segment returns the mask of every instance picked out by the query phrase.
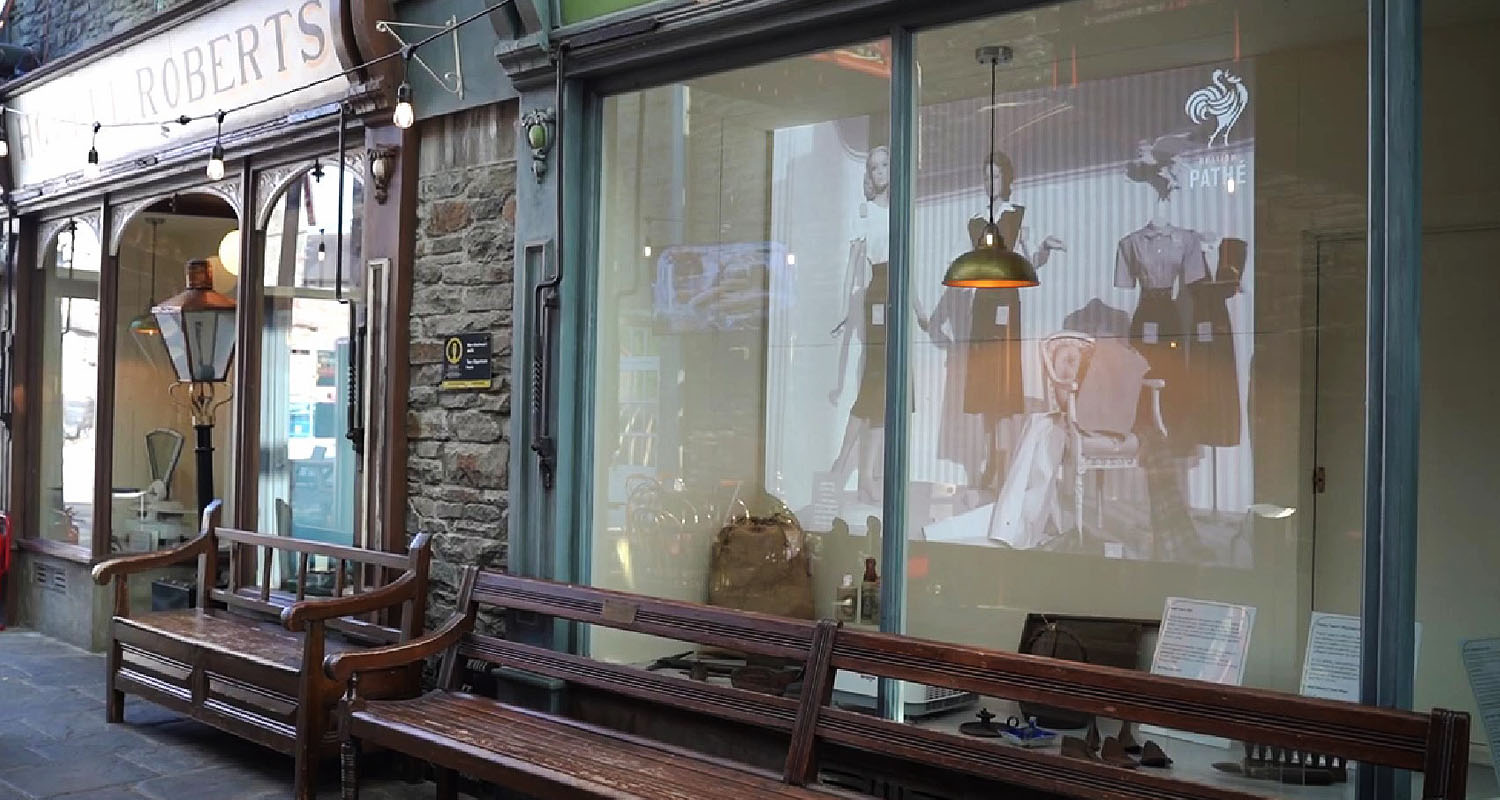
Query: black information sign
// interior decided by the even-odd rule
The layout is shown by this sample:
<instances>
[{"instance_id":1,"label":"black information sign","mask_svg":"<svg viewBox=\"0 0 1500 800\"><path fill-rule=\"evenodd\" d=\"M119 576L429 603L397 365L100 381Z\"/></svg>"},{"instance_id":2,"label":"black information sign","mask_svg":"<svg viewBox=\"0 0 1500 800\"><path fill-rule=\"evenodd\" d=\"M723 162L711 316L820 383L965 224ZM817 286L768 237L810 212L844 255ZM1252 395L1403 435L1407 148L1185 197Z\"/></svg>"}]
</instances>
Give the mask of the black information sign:
<instances>
[{"instance_id":1,"label":"black information sign","mask_svg":"<svg viewBox=\"0 0 1500 800\"><path fill-rule=\"evenodd\" d=\"M466 390L491 388L492 376L490 335L486 333L465 333L447 337L444 343L444 371L440 388Z\"/></svg>"}]
</instances>

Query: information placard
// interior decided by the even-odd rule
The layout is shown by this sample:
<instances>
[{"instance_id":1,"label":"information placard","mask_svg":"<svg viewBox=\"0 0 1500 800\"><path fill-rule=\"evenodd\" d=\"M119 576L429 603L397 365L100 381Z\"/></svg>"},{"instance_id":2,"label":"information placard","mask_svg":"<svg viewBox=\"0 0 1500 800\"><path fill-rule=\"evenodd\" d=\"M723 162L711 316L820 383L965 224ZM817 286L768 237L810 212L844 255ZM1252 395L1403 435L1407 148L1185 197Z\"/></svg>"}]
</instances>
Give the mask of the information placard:
<instances>
[{"instance_id":1,"label":"information placard","mask_svg":"<svg viewBox=\"0 0 1500 800\"><path fill-rule=\"evenodd\" d=\"M1153 674L1198 680L1228 685L1240 685L1243 680L1247 653L1256 612L1254 607L1170 596L1166 601L1151 668ZM1143 730L1220 747L1228 747L1229 741L1220 737L1143 725Z\"/></svg>"},{"instance_id":2,"label":"information placard","mask_svg":"<svg viewBox=\"0 0 1500 800\"><path fill-rule=\"evenodd\" d=\"M492 388L492 374L490 335L486 333L463 333L447 337L444 344L444 368L441 388L447 390L471 390Z\"/></svg>"}]
</instances>

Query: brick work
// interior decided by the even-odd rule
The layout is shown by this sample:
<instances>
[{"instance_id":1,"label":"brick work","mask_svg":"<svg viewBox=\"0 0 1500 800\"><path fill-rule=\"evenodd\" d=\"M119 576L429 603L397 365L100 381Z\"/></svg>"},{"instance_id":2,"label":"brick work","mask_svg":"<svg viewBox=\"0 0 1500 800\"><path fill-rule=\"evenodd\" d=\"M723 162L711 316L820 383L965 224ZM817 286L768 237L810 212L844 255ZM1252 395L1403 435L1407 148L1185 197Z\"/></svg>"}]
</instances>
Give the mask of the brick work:
<instances>
[{"instance_id":1,"label":"brick work","mask_svg":"<svg viewBox=\"0 0 1500 800\"><path fill-rule=\"evenodd\" d=\"M509 109L492 107L424 123L410 335L411 381L408 412L408 529L435 533L429 623L437 624L453 610L457 568L466 565L503 569L507 555L511 385L510 381L516 165L510 143ZM447 391L439 389L445 337L468 332L490 332L492 341L494 385L489 391ZM449 147L455 140L482 137L499 144L487 152Z\"/></svg>"},{"instance_id":2,"label":"brick work","mask_svg":"<svg viewBox=\"0 0 1500 800\"><path fill-rule=\"evenodd\" d=\"M6 42L31 48L43 63L56 60L76 51L138 26L156 15L186 4L189 0L17 0L2 37Z\"/></svg>"}]
</instances>

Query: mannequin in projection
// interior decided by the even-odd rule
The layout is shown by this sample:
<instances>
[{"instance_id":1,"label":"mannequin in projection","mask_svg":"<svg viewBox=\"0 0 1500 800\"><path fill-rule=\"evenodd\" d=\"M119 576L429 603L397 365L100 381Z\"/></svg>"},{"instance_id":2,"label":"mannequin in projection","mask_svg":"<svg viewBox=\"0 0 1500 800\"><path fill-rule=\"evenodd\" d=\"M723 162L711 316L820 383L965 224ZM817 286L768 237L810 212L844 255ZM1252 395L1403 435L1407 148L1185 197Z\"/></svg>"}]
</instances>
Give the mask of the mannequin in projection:
<instances>
[{"instance_id":1,"label":"mannequin in projection","mask_svg":"<svg viewBox=\"0 0 1500 800\"><path fill-rule=\"evenodd\" d=\"M1242 423L1237 362L1228 302L1239 293L1248 251L1247 241L1226 236L1218 244L1214 270L1203 279L1186 285L1190 301L1190 320L1186 367L1186 386L1191 395L1189 402L1193 412L1185 434L1195 444L1217 447L1232 447L1240 444Z\"/></svg>"},{"instance_id":2,"label":"mannequin in projection","mask_svg":"<svg viewBox=\"0 0 1500 800\"><path fill-rule=\"evenodd\" d=\"M1203 239L1197 232L1172 224L1172 197L1179 188L1177 156L1193 146L1186 135L1170 135L1141 143L1136 158L1125 168L1128 179L1148 185L1154 192L1153 214L1146 225L1122 238L1117 247L1114 284L1119 289L1141 288L1130 326L1130 345L1144 356L1149 366L1148 377L1164 380L1161 398L1166 437L1145 419L1138 420L1135 430L1140 437L1150 505L1151 558L1195 563L1203 558L1203 547L1186 501L1186 467L1184 457L1193 447L1183 425L1193 416L1191 379L1187 369L1187 327L1192 313L1176 290L1208 278ZM1138 405L1141 415L1148 413L1149 403Z\"/></svg>"},{"instance_id":3,"label":"mannequin in projection","mask_svg":"<svg viewBox=\"0 0 1500 800\"><path fill-rule=\"evenodd\" d=\"M1004 422L1025 412L1022 357L1021 293L1016 289L969 289L946 287L933 314L929 334L936 345L945 351L945 387L938 446L938 457L964 465L971 487L996 489L1005 471L1003 452L1010 450ZM1025 208L1012 203L1012 188L1015 177L1013 163L1007 154L997 149L987 170L986 200L994 197L996 218L1005 241L1013 243L1013 249L1029 256L1036 267L1045 266L1054 251L1067 250L1059 237L1048 235L1034 253L1027 250L1026 229L1021 226ZM968 220L969 247L976 246L988 218L983 213Z\"/></svg>"},{"instance_id":4,"label":"mannequin in projection","mask_svg":"<svg viewBox=\"0 0 1500 800\"><path fill-rule=\"evenodd\" d=\"M1176 168L1178 154L1189 145L1185 137L1171 136L1141 144L1136 160L1127 167L1127 178L1149 185L1156 192L1152 215L1146 225L1120 239L1116 255L1114 285L1121 289L1141 289L1131 321L1130 338L1132 346L1145 357L1151 366L1150 377L1167 381L1162 393L1163 414L1169 435L1182 432L1179 425L1185 419L1187 392L1185 318L1175 290L1208 277L1202 238L1197 232L1175 226L1171 219L1173 194L1179 187Z\"/></svg>"},{"instance_id":5,"label":"mannequin in projection","mask_svg":"<svg viewBox=\"0 0 1500 800\"><path fill-rule=\"evenodd\" d=\"M829 472L836 490L842 492L852 474L858 472L857 494L861 503L880 504L883 472L886 366L885 344L888 306L889 208L890 159L885 145L872 148L866 159L863 183L864 198L852 223L845 287L848 299L845 314L830 334L841 339L835 388L829 394L829 402L836 405L843 395L845 378L854 340L860 341L858 383L838 454ZM925 330L928 322L914 299L918 326Z\"/></svg>"}]
</instances>

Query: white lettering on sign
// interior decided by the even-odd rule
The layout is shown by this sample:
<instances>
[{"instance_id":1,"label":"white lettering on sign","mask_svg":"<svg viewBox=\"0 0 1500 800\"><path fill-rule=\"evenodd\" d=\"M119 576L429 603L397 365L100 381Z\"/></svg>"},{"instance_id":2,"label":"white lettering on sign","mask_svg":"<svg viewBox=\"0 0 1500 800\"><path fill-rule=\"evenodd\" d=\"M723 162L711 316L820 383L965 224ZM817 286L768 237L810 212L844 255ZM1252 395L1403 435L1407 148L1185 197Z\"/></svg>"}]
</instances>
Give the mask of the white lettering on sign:
<instances>
[{"instance_id":1,"label":"white lettering on sign","mask_svg":"<svg viewBox=\"0 0 1500 800\"><path fill-rule=\"evenodd\" d=\"M164 125L101 129L96 145L104 162L158 150L171 141L212 137L217 125L212 117L182 126L170 121L182 116L200 116L256 101L323 78L323 83L225 117L226 132L339 99L349 86L335 52L329 6L335 0L242 0L51 80L8 101L14 112L5 122L18 185L35 184L80 170L92 136L92 123L170 122Z\"/></svg>"}]
</instances>

